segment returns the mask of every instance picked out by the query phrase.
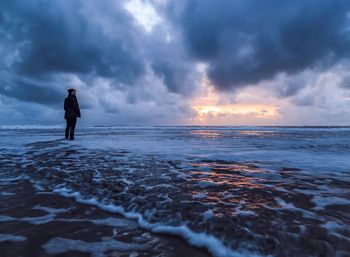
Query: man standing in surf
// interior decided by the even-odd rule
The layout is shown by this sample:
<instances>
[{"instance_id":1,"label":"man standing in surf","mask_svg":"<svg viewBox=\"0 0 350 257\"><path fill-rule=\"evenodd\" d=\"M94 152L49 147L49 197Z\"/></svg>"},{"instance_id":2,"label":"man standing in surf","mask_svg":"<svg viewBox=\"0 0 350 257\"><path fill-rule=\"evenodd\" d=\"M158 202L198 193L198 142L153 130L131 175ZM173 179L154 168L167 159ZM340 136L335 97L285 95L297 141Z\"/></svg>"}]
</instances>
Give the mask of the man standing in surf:
<instances>
[{"instance_id":1,"label":"man standing in surf","mask_svg":"<svg viewBox=\"0 0 350 257\"><path fill-rule=\"evenodd\" d=\"M77 118L80 118L81 116L79 105L76 96L76 90L74 89L68 89L68 95L65 99L64 103L65 117L66 121L65 138L67 139L74 140L74 135Z\"/></svg>"}]
</instances>

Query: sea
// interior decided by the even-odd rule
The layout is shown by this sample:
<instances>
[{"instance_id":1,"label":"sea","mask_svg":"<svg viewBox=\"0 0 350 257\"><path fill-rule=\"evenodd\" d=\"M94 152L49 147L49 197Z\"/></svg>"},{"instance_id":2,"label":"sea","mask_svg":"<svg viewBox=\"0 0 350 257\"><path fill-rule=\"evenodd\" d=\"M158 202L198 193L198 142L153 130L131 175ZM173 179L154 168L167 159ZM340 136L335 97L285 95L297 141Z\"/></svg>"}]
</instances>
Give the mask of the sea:
<instances>
[{"instance_id":1,"label":"sea","mask_svg":"<svg viewBox=\"0 0 350 257\"><path fill-rule=\"evenodd\" d=\"M28 179L39 190L44 188L56 194L108 211L112 216L117 213L128 219L136 221L138 225L151 233L167 234L181 238L190 246L204 249L213 256L350 256L350 127L235 127L195 126L110 126L77 128L75 141L63 139L64 128L59 126L0 126L1 184L19 177Z\"/></svg>"}]
</instances>

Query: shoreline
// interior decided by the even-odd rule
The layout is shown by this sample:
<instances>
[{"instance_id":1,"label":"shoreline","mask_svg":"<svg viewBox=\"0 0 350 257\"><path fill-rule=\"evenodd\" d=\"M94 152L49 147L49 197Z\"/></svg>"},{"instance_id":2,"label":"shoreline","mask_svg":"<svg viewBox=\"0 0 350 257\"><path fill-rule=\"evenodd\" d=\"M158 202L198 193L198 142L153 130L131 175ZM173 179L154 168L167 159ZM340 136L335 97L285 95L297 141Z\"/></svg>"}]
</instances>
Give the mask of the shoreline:
<instances>
[{"instance_id":1,"label":"shoreline","mask_svg":"<svg viewBox=\"0 0 350 257\"><path fill-rule=\"evenodd\" d=\"M180 135L167 132L157 133L141 130L122 133L115 131L82 134L74 144L61 139L48 140L56 136L46 131L35 134L18 132L8 135L8 145L1 150L2 177L0 181L1 189L0 237L6 253L18 248L17 256L29 256L25 249L35 249L33 256L63 256L74 251L86 256L124 256L128 255L147 256L194 256L263 256L346 256L349 252L349 216L350 198L346 193L349 183L346 154L339 155L346 145L337 143L341 137L347 143L344 132L335 135L320 133L318 141L311 143L315 135L305 131L301 133L267 133L263 131L241 132L182 131ZM19 227L34 231L37 235L26 235ZM39 234L47 235L47 226L53 233L41 239ZM281 153L276 153L276 147L282 145ZM77 233L67 232L73 226ZM14 142L12 136L20 136ZM335 139L328 143L330 135ZM210 143L210 149L203 143ZM303 140L295 142L295 137Z\"/></svg>"}]
</instances>

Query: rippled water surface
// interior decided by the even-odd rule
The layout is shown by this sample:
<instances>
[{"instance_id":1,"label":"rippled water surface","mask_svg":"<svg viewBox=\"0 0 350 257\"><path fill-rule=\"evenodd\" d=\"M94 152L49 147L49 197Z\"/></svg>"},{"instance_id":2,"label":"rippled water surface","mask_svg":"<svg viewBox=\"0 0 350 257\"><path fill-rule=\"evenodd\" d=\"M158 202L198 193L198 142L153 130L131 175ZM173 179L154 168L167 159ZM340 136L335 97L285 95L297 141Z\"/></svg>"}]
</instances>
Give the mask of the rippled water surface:
<instances>
[{"instance_id":1,"label":"rippled water surface","mask_svg":"<svg viewBox=\"0 0 350 257\"><path fill-rule=\"evenodd\" d=\"M214 256L350 256L350 128L215 127L107 127L79 129L75 142L62 140L62 130L52 128L0 129L2 176L12 176L25 175L39 187L119 213L131 219L136 219L141 226L151 231L178 235L193 245L206 248Z\"/></svg>"}]
</instances>

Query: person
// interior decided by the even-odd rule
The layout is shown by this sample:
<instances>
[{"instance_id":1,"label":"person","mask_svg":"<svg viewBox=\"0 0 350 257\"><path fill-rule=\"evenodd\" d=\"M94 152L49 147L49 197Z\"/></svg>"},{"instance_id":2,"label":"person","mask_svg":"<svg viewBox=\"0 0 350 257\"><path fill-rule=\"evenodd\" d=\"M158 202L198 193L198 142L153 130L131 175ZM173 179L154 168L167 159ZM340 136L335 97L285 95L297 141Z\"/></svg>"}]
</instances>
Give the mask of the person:
<instances>
[{"instance_id":1,"label":"person","mask_svg":"<svg viewBox=\"0 0 350 257\"><path fill-rule=\"evenodd\" d=\"M76 90L72 88L68 90L68 96L65 98L64 103L65 116L66 121L65 138L67 139L74 140L75 128L77 120L77 118L80 118L81 116L79 105L76 96Z\"/></svg>"}]
</instances>

